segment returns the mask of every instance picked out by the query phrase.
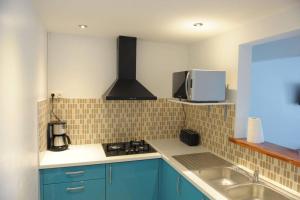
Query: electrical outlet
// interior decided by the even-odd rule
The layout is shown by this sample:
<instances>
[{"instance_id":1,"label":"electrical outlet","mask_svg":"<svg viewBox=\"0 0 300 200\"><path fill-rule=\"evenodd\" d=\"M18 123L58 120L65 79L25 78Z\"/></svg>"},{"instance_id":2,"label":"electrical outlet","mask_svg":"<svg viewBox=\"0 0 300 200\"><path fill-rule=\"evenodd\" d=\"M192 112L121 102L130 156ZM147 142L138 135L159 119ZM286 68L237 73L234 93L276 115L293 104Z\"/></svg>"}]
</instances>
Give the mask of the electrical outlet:
<instances>
[{"instance_id":1,"label":"electrical outlet","mask_svg":"<svg viewBox=\"0 0 300 200\"><path fill-rule=\"evenodd\" d=\"M54 96L54 98L62 98L62 92L51 92L50 94L50 98L51 98L53 94Z\"/></svg>"}]
</instances>

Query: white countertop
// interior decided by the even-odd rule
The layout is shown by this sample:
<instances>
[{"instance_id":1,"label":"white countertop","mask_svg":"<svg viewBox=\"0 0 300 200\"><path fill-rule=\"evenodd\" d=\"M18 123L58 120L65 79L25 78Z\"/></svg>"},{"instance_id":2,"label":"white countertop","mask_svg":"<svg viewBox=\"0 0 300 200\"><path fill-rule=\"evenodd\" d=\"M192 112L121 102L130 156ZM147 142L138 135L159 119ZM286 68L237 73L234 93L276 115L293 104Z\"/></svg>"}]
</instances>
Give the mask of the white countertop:
<instances>
[{"instance_id":1,"label":"white countertop","mask_svg":"<svg viewBox=\"0 0 300 200\"><path fill-rule=\"evenodd\" d=\"M184 177L188 180L197 188L208 197L211 199L220 200L227 200L227 198L222 195L191 171L189 170L173 158L173 156L178 155L179 155L208 152L208 150L201 146L193 146L195 147L188 146L183 143L178 140L180 139L169 139L165 140L147 140L157 151L161 153L162 159L164 160L170 165L178 172Z\"/></svg>"},{"instance_id":2,"label":"white countertop","mask_svg":"<svg viewBox=\"0 0 300 200\"><path fill-rule=\"evenodd\" d=\"M222 200L227 200L227 198L222 195L191 171L189 170L173 158L174 155L180 155L196 153L208 152L204 147L200 146L191 147L184 144L177 139L165 139L163 140L147 140L147 142L153 146L158 152L154 153L127 155L108 157L107 158L105 154L101 144L77 145L71 145L68 150L60 152L56 152L46 151L40 153L40 162L39 169L45 169L63 167L68 167L85 165L102 164L106 163L123 162L138 160L161 158L169 164L179 173L193 184L197 188L208 197L211 199ZM291 192L292 192L289 188L283 188ZM279 185L272 181L270 181L274 184Z\"/></svg>"},{"instance_id":3,"label":"white countertop","mask_svg":"<svg viewBox=\"0 0 300 200\"><path fill-rule=\"evenodd\" d=\"M157 151L161 153L162 159L168 163L197 188L208 197L211 199L222 200L228 200L228 199L209 185L195 174L189 170L173 158L173 156L178 155L190 154L197 153L210 152L203 147L199 146L191 147L184 144L177 139L166 140L147 140ZM266 182L264 183L269 183L277 187L286 192L285 196L286 195L294 199L300 199L300 194L295 191L280 184L266 177L260 175L260 180ZM250 174L254 172L240 165L236 165ZM221 156L216 155L219 157ZM226 161L230 162L229 160Z\"/></svg>"},{"instance_id":4,"label":"white countertop","mask_svg":"<svg viewBox=\"0 0 300 200\"><path fill-rule=\"evenodd\" d=\"M115 156L111 157L106 157L106 156L101 144L88 144L86 145L70 145L68 150L63 151L59 152L46 151L40 153L40 162L39 169L47 169L52 168L67 167L87 165L99 164L119 162L150 159L161 158L161 154L157 152L157 153L140 154L132 155Z\"/></svg>"}]
</instances>

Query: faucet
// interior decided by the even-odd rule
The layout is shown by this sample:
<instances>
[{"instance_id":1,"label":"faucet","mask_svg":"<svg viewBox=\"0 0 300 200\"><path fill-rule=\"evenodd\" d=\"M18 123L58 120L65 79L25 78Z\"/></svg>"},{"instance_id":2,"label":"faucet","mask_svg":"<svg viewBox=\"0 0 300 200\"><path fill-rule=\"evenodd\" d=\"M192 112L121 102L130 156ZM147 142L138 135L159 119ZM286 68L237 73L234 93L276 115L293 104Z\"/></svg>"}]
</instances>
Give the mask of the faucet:
<instances>
[{"instance_id":1,"label":"faucet","mask_svg":"<svg viewBox=\"0 0 300 200\"><path fill-rule=\"evenodd\" d=\"M254 172L253 177L253 182L255 183L259 182L259 171L257 168Z\"/></svg>"}]
</instances>

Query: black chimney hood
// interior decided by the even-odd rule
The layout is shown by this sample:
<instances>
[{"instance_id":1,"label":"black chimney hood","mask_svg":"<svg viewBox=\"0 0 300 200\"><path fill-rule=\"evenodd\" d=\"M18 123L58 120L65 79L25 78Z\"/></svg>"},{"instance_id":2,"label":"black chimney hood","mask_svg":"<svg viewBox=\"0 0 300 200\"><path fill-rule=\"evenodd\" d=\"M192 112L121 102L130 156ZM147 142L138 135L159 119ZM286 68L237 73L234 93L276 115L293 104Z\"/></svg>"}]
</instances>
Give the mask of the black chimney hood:
<instances>
[{"instance_id":1,"label":"black chimney hood","mask_svg":"<svg viewBox=\"0 0 300 200\"><path fill-rule=\"evenodd\" d=\"M158 98L155 96L140 83L136 79L136 46L137 38L124 36L119 36L117 41L118 71L118 78L108 90L105 95L106 100L155 100Z\"/></svg>"}]
</instances>

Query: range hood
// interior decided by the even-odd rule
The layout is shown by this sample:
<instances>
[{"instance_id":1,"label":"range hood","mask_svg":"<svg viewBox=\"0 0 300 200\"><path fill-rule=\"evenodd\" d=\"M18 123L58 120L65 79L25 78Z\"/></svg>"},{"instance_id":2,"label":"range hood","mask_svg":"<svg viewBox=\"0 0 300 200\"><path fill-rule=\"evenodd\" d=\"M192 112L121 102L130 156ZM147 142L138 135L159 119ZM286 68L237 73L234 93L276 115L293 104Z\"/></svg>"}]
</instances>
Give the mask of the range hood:
<instances>
[{"instance_id":1,"label":"range hood","mask_svg":"<svg viewBox=\"0 0 300 200\"><path fill-rule=\"evenodd\" d=\"M119 36L117 43L117 49L118 63L117 61L118 69L118 78L107 91L105 95L105 100L155 100L158 98L155 96L140 83L136 79L136 46L137 38L124 36Z\"/></svg>"}]
</instances>

